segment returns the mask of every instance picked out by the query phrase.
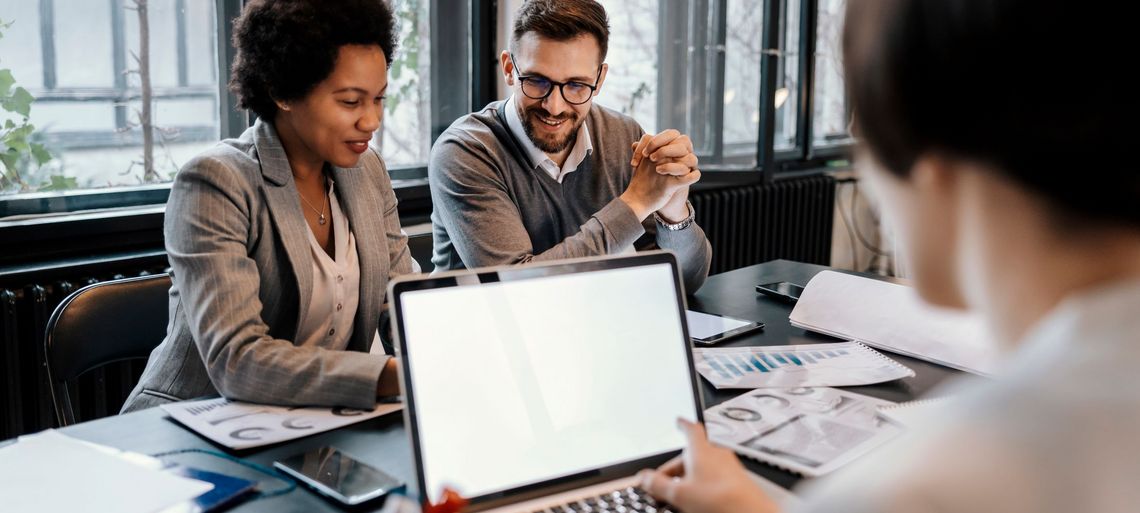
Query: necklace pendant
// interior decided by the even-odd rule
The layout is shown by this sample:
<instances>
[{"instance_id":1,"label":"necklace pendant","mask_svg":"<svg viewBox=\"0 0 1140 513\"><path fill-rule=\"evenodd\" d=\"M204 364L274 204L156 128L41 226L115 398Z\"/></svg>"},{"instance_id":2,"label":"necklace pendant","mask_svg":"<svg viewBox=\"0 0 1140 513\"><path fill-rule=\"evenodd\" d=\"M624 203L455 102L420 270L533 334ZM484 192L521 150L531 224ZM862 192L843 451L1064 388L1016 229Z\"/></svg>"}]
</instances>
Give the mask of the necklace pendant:
<instances>
[{"instance_id":1,"label":"necklace pendant","mask_svg":"<svg viewBox=\"0 0 1140 513\"><path fill-rule=\"evenodd\" d=\"M318 224L321 225L325 225L326 223L326 219L324 214L320 214L320 216L318 220Z\"/></svg>"}]
</instances>

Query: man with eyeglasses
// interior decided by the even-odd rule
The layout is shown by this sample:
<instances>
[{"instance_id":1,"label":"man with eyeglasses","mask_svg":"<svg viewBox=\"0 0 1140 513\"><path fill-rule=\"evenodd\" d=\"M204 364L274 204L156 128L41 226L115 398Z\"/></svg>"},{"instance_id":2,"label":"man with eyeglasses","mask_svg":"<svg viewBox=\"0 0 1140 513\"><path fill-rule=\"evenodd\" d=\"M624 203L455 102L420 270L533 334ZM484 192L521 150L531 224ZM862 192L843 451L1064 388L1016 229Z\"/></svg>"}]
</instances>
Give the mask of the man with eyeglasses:
<instances>
[{"instance_id":1,"label":"man with eyeglasses","mask_svg":"<svg viewBox=\"0 0 1140 513\"><path fill-rule=\"evenodd\" d=\"M454 122L439 138L431 152L428 172L433 202L433 263L437 269L459 269L621 253L662 247L677 253L687 291L693 292L705 281L711 259L711 248L702 229L694 221L694 211L688 200L689 186L701 178L690 138L671 129L652 136L645 133L634 119L591 102L605 83L608 66L604 63L609 39L608 19L603 7L593 0L526 0L517 12L509 49L499 56L504 78L512 94L508 100L495 102Z\"/></svg>"}]
</instances>

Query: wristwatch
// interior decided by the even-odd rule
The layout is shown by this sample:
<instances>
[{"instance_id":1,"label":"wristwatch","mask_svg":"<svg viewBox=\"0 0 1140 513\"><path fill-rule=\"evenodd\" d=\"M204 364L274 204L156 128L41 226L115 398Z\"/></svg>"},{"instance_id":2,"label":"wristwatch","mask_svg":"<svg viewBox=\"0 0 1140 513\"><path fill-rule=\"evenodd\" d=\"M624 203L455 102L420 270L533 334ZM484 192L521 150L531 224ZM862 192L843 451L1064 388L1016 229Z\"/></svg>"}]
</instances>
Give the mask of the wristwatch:
<instances>
[{"instance_id":1,"label":"wristwatch","mask_svg":"<svg viewBox=\"0 0 1140 513\"><path fill-rule=\"evenodd\" d=\"M670 231L679 231L687 228L695 221L695 211L691 203L687 200L685 205L689 213L687 218L677 223L669 223L655 211L653 215L656 221L659 225Z\"/></svg>"}]
</instances>

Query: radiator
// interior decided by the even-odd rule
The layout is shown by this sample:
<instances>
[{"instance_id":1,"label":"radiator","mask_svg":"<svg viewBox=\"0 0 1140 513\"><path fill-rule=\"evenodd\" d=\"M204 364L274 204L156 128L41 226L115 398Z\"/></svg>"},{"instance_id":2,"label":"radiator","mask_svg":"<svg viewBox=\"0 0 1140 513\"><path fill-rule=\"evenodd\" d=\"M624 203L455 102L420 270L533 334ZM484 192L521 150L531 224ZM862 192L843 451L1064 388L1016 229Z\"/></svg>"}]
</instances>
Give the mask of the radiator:
<instances>
[{"instance_id":1,"label":"radiator","mask_svg":"<svg viewBox=\"0 0 1140 513\"><path fill-rule=\"evenodd\" d=\"M706 232L713 249L713 258L710 273L719 273L775 259L786 259L815 264L828 265L830 261L836 183L833 177L824 174L775 181L768 184L693 192L690 198L696 212L697 221Z\"/></svg>"},{"instance_id":2,"label":"radiator","mask_svg":"<svg viewBox=\"0 0 1140 513\"><path fill-rule=\"evenodd\" d=\"M46 324L56 306L75 290L99 281L162 272L164 266L152 266L98 277L80 277L65 279L45 279L20 287L0 288L0 401L0 440L55 427L56 423L44 362L44 337ZM82 375L71 392L77 419L88 420L116 414L143 370L146 361L139 360L110 364Z\"/></svg>"}]
</instances>

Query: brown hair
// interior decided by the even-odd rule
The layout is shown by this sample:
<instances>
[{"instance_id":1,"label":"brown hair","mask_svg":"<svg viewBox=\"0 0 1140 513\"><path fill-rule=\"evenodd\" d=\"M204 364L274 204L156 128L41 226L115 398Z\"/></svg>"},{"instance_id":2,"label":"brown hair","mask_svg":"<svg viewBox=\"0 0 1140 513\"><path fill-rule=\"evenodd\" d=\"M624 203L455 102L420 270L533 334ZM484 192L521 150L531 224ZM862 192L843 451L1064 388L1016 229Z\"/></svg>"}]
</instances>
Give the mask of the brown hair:
<instances>
[{"instance_id":1,"label":"brown hair","mask_svg":"<svg viewBox=\"0 0 1140 513\"><path fill-rule=\"evenodd\" d=\"M566 41L584 35L592 35L600 46L600 60L604 61L608 51L608 43L610 30L608 17L603 7L594 0L525 0L515 15L511 44L512 48L525 33L533 32L544 38L560 41Z\"/></svg>"}]
</instances>

